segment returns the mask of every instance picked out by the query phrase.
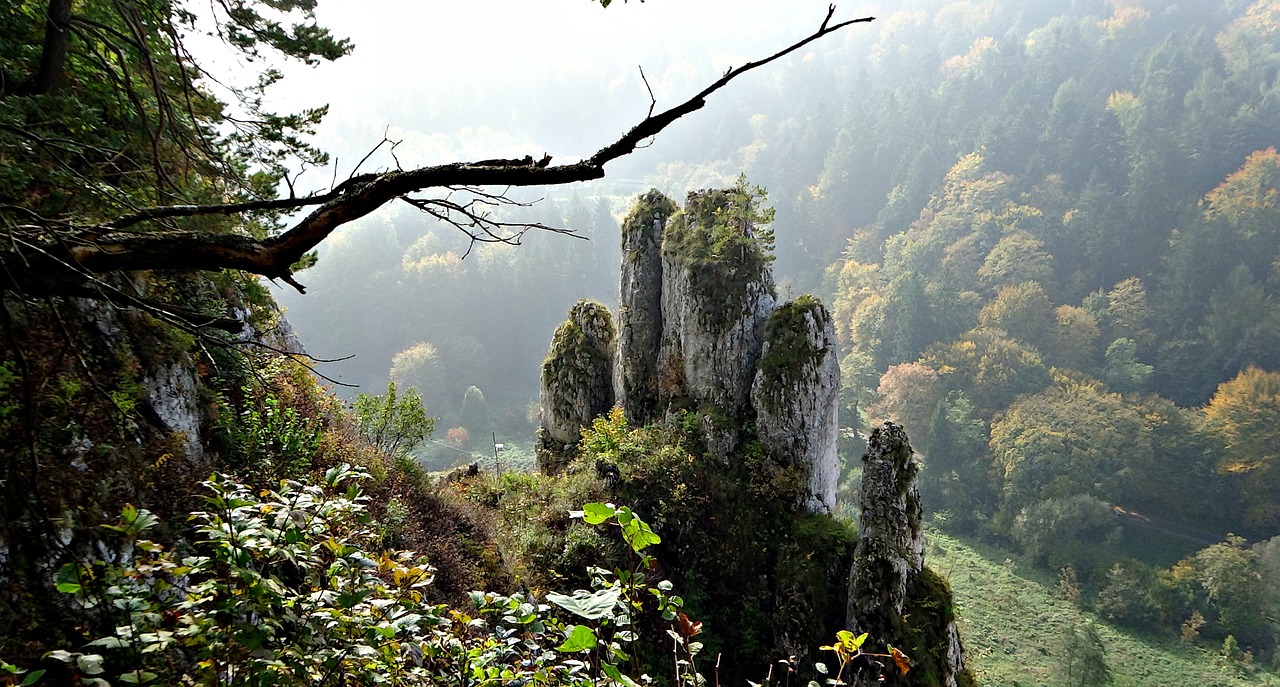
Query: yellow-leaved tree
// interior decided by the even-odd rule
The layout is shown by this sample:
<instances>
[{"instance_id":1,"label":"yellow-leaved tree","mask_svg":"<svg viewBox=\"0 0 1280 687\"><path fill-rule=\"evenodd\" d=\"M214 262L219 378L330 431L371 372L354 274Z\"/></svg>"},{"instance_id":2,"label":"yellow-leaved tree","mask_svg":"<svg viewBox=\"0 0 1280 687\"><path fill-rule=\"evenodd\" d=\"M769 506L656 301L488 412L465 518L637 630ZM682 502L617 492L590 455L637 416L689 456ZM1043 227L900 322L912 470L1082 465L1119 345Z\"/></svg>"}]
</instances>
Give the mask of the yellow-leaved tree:
<instances>
[{"instance_id":1,"label":"yellow-leaved tree","mask_svg":"<svg viewBox=\"0 0 1280 687\"><path fill-rule=\"evenodd\" d=\"M1280 373L1250 366L1232 379L1219 385L1213 397L1205 409L1206 426L1224 443L1226 451L1219 462L1219 470L1240 475L1241 496L1246 510L1246 522L1253 526L1271 529L1280 522Z\"/></svg>"}]
</instances>

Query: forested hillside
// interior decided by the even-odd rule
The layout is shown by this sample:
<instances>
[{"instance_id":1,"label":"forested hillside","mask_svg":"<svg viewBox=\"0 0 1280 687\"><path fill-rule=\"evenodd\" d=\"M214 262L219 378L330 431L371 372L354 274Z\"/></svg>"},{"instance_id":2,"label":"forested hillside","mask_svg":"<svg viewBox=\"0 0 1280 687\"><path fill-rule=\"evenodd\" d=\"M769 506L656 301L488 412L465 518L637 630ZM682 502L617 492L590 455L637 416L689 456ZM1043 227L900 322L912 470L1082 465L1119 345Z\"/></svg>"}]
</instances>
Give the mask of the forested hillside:
<instances>
[{"instance_id":1,"label":"forested hillside","mask_svg":"<svg viewBox=\"0 0 1280 687\"><path fill-rule=\"evenodd\" d=\"M1274 649L1277 593L1269 544L1257 544L1280 532L1276 453L1277 258L1280 254L1280 159L1275 149L1280 116L1274 45L1276 5L1263 2L1145 7L1135 3L1080 5L1055 18L986 14L900 14L901 23L975 30L970 48L939 61L929 90L883 89L852 118L878 133L875 148L831 151L812 193L812 212L849 238L841 260L827 270L841 334L849 347L844 363L846 400L860 419L890 418L904 422L924 457L927 501L951 528L1001 537L1041 564L1073 578L1100 612L1118 622L1178 632L1187 621L1212 642L1228 637L1266 656ZM841 171L861 169L857 156L911 146L921 156L886 179L845 178ZM900 121L921 122L934 136L921 145L893 126ZM851 192L874 184L887 201L848 204ZM892 101L894 115L876 113Z\"/></svg>"}]
</instances>

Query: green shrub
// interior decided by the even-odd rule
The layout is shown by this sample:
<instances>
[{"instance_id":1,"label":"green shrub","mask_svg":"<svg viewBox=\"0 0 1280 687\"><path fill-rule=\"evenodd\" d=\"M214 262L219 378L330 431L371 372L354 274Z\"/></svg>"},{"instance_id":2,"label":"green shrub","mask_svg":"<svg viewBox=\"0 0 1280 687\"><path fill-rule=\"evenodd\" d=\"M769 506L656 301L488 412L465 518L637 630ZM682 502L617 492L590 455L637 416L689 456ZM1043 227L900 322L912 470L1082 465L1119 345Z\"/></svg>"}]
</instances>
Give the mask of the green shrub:
<instances>
[{"instance_id":1,"label":"green shrub","mask_svg":"<svg viewBox=\"0 0 1280 687\"><path fill-rule=\"evenodd\" d=\"M94 684L281 685L351 684L494 685L513 683L584 685L593 683L586 664L561 643L573 630L547 615L549 608L522 597L473 592L471 610L455 610L423 600L434 569L407 552L377 552L383 529L369 519L359 484L368 474L343 466L330 469L319 486L283 481L278 489L258 491L220 475L207 480L206 510L195 513L196 539L182 554L141 538L159 519L144 510L126 506L120 523L108 527L133 544L127 564L66 565L58 574L58 588L115 630L75 651L57 650L47 656L67 665L67 677Z\"/></svg>"},{"instance_id":2,"label":"green shrub","mask_svg":"<svg viewBox=\"0 0 1280 687\"><path fill-rule=\"evenodd\" d=\"M273 482L280 479L301 477L308 472L321 446L320 424L300 415L297 409L286 404L269 390L257 395L249 386L242 389L245 400L244 406L237 414L228 405L224 403L220 426L228 448L223 460L239 473L253 476L265 482Z\"/></svg>"}]
</instances>

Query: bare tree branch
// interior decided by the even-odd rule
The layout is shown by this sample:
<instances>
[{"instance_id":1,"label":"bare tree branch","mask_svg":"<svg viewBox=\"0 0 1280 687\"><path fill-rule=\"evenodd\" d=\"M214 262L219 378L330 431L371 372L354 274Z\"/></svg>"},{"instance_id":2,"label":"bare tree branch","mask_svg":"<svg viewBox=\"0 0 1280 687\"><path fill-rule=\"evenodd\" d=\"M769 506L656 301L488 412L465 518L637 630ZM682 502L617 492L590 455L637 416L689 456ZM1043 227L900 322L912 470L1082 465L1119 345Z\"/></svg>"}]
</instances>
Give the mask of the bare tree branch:
<instances>
[{"instance_id":1,"label":"bare tree branch","mask_svg":"<svg viewBox=\"0 0 1280 687\"><path fill-rule=\"evenodd\" d=\"M462 229L475 241L519 241L517 227L551 229L537 225L498 222L482 212L477 200L502 203L502 195L475 195L476 187L557 185L603 178L605 164L627 155L680 118L703 107L707 98L742 74L779 59L827 35L854 24L873 21L873 16L830 24L835 11L833 4L818 30L768 57L731 69L696 95L664 111L649 114L628 132L583 161L551 166L549 156L463 162L353 176L328 192L307 196L212 205L175 205L143 209L82 231L77 237L54 236L52 231L34 231L16 244L29 247L19 252L0 250L0 289L53 294L69 292L85 284L85 276L148 269L191 270L236 269L284 281L303 291L291 275L291 267L340 226L364 216L397 198ZM318 206L291 228L277 236L259 239L244 235L175 230L150 232L120 231L140 223L208 215L230 215L253 212L290 210ZM461 189L471 190L474 199L462 204L445 199L414 199L411 194L427 189Z\"/></svg>"}]
</instances>

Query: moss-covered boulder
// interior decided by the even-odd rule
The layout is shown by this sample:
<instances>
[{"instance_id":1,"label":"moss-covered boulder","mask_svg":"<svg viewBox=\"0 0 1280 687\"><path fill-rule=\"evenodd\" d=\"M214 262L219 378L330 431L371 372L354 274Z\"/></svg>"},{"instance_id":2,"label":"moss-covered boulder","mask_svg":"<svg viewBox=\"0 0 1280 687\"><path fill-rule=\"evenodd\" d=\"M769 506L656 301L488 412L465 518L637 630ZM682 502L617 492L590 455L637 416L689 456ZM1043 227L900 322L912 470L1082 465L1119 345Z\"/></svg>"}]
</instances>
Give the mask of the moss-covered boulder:
<instances>
[{"instance_id":1,"label":"moss-covered boulder","mask_svg":"<svg viewBox=\"0 0 1280 687\"><path fill-rule=\"evenodd\" d=\"M752 388L752 404L755 410L757 436L770 456L781 464L801 466L808 474L808 486L804 506L813 513L829 513L834 507L839 468L837 452L838 422L839 367L834 328L828 312L818 299L806 295L781 305L773 311L766 323L764 345Z\"/></svg>"},{"instance_id":2,"label":"moss-covered boulder","mask_svg":"<svg viewBox=\"0 0 1280 687\"><path fill-rule=\"evenodd\" d=\"M612 376L616 331L613 319L607 307L596 301L582 299L571 308L568 319L556 329L548 355L542 364L540 394L541 423L538 432L536 452L539 468L545 473L555 473L572 458L583 426L589 426L595 417L607 413L614 403Z\"/></svg>"},{"instance_id":3,"label":"moss-covered boulder","mask_svg":"<svg viewBox=\"0 0 1280 687\"><path fill-rule=\"evenodd\" d=\"M614 383L616 398L632 423L642 425L660 418L662 410L659 405L658 382L658 354L662 332L662 238L666 225L678 209L674 202L656 190L651 190L640 196L621 227L622 258L620 300L618 314L618 344Z\"/></svg>"}]
</instances>

